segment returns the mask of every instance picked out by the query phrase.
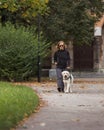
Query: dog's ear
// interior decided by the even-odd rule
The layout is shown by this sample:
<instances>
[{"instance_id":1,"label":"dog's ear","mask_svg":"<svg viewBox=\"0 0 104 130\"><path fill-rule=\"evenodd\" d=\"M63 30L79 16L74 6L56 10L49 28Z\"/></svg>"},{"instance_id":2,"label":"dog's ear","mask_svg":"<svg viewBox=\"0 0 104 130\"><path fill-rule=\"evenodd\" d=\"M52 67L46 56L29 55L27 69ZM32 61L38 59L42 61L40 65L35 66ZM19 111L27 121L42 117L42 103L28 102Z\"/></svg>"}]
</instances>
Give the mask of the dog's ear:
<instances>
[{"instance_id":1,"label":"dog's ear","mask_svg":"<svg viewBox=\"0 0 104 130\"><path fill-rule=\"evenodd\" d=\"M70 76L70 72L68 71L67 70L67 75Z\"/></svg>"},{"instance_id":2,"label":"dog's ear","mask_svg":"<svg viewBox=\"0 0 104 130\"><path fill-rule=\"evenodd\" d=\"M61 74L63 75L64 74L63 70Z\"/></svg>"}]
</instances>

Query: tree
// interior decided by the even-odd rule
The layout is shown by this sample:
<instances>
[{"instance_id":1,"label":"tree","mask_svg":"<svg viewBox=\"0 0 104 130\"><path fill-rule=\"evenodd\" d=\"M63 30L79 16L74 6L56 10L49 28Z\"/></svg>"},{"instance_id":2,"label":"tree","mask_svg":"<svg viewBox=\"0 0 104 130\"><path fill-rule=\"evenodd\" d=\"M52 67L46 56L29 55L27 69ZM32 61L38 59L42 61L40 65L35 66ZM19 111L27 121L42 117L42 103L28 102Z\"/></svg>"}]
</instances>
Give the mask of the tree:
<instances>
[{"instance_id":1,"label":"tree","mask_svg":"<svg viewBox=\"0 0 104 130\"><path fill-rule=\"evenodd\" d=\"M53 42L55 42L59 40L63 40L67 41L71 40L75 41L73 42L79 44L88 43L86 44L90 43L93 37L94 27L95 22L101 17L103 11L102 8L101 0L63 0L50 0L48 4L50 10L49 14L44 16L43 19L44 20L43 27L44 33L48 38L50 40Z\"/></svg>"},{"instance_id":2,"label":"tree","mask_svg":"<svg viewBox=\"0 0 104 130\"><path fill-rule=\"evenodd\" d=\"M30 29L23 27L16 28L11 24L7 24L6 22L5 26L2 26L0 23L0 80L18 81L28 80L30 78L36 76L37 72L37 64L38 50L39 52L40 57L41 55L41 61L45 56L49 53L45 53L50 50L48 49L50 44L45 41L41 35L40 38L40 48L38 49L38 38L37 34L33 34L30 30Z\"/></svg>"},{"instance_id":3,"label":"tree","mask_svg":"<svg viewBox=\"0 0 104 130\"><path fill-rule=\"evenodd\" d=\"M0 3L0 10L1 22L3 23L9 21L11 21L13 23L20 23L31 24L32 20L39 14L44 14L47 9L47 6L48 0L1 0Z\"/></svg>"}]
</instances>

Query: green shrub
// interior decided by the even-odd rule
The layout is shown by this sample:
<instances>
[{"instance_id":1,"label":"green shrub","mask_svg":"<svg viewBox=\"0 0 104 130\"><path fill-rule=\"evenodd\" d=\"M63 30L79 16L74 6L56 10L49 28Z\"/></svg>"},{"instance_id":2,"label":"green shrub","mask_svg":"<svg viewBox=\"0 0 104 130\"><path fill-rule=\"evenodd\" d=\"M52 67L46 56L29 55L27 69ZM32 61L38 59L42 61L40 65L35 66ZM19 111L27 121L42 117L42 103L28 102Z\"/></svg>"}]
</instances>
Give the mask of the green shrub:
<instances>
[{"instance_id":1,"label":"green shrub","mask_svg":"<svg viewBox=\"0 0 104 130\"><path fill-rule=\"evenodd\" d=\"M38 48L38 40L37 35L34 36L32 32L28 31L30 30L23 27L20 27L16 29L13 25L9 24L5 24L7 25L5 26L0 25L0 79L5 79L11 81L19 81L26 80L31 76L35 75L36 73ZM44 40L42 44L40 44L40 54L43 58L45 56L47 48L47 44Z\"/></svg>"},{"instance_id":2,"label":"green shrub","mask_svg":"<svg viewBox=\"0 0 104 130\"><path fill-rule=\"evenodd\" d=\"M20 86L9 84L11 83L0 82L0 130L10 130L10 128L15 127L18 123L20 121L24 118L30 115L38 105L39 101L39 98L38 97L31 88L24 86Z\"/></svg>"}]
</instances>

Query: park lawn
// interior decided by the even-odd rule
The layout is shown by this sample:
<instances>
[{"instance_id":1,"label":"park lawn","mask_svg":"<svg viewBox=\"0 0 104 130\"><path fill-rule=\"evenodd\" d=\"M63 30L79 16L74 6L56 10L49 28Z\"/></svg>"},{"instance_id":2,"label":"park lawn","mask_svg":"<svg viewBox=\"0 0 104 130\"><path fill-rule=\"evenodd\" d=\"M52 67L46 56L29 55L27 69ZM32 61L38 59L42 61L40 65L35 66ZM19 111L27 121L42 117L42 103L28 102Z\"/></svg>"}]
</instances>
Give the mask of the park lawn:
<instances>
[{"instance_id":1,"label":"park lawn","mask_svg":"<svg viewBox=\"0 0 104 130\"><path fill-rule=\"evenodd\" d=\"M39 103L39 98L35 92L34 93L33 89L22 85L16 85L6 82L0 82L0 130L9 130L17 125L18 125L18 123L26 117L28 117L31 113L35 112L34 111L37 107Z\"/></svg>"}]
</instances>

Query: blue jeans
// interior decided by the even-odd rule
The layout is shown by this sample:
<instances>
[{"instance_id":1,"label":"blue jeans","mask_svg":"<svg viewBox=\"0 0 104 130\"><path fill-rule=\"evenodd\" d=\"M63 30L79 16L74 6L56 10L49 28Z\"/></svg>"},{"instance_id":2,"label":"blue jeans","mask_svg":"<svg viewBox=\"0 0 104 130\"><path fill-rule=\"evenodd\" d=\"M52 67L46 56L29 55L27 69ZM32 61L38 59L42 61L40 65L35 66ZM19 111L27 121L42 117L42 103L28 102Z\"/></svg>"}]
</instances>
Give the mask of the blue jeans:
<instances>
[{"instance_id":1,"label":"blue jeans","mask_svg":"<svg viewBox=\"0 0 104 130\"><path fill-rule=\"evenodd\" d=\"M62 74L61 74L63 70L66 70L64 69L56 68L57 80L57 87L61 89L62 91L64 89L64 85L63 81Z\"/></svg>"}]
</instances>

